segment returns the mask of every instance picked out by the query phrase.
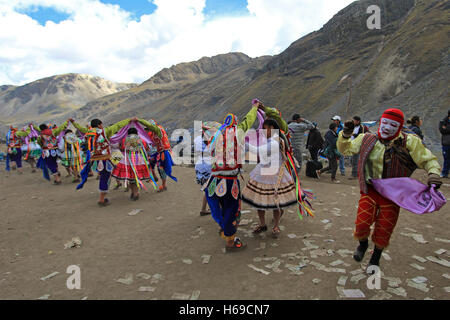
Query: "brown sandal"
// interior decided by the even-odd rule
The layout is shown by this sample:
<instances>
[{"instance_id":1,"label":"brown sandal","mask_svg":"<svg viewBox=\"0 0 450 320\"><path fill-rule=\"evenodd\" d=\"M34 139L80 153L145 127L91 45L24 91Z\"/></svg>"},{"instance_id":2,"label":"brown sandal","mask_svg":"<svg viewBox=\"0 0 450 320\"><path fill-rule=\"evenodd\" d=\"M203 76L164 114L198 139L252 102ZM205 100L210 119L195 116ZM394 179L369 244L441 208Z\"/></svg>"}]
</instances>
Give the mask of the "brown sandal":
<instances>
[{"instance_id":1,"label":"brown sandal","mask_svg":"<svg viewBox=\"0 0 450 320\"><path fill-rule=\"evenodd\" d=\"M253 231L254 234L259 234L263 232L266 232L267 230L267 226L264 226L258 225Z\"/></svg>"},{"instance_id":2,"label":"brown sandal","mask_svg":"<svg viewBox=\"0 0 450 320\"><path fill-rule=\"evenodd\" d=\"M278 238L281 232L280 228L279 227L276 227L272 228L272 237L274 238Z\"/></svg>"}]
</instances>

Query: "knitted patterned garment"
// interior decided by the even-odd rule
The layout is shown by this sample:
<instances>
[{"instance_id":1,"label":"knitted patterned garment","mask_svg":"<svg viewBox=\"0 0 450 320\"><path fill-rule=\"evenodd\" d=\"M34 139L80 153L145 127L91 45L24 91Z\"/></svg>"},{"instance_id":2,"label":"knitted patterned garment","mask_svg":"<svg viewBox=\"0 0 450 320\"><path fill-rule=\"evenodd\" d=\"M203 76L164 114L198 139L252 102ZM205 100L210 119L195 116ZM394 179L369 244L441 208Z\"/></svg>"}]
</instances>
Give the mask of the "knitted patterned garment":
<instances>
[{"instance_id":1,"label":"knitted patterned garment","mask_svg":"<svg viewBox=\"0 0 450 320\"><path fill-rule=\"evenodd\" d=\"M398 139L386 146L386 150L384 154L383 165L383 178L408 177L412 175L417 166L410 155L406 147L406 142L407 136L402 133L402 137ZM377 134L366 134L363 139L360 152L360 156L358 164L359 182L361 191L366 194L368 193L368 188L366 180L365 166L370 153L373 149L378 140Z\"/></svg>"}]
</instances>

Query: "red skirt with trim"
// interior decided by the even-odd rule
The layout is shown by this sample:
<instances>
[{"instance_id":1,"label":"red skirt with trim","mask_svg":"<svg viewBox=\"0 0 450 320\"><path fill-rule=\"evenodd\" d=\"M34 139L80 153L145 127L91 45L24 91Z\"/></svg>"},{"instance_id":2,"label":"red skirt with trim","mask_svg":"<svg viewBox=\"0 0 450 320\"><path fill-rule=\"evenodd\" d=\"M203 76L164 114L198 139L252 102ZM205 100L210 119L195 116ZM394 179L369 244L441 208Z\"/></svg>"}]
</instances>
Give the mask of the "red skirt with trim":
<instances>
[{"instance_id":1,"label":"red skirt with trim","mask_svg":"<svg viewBox=\"0 0 450 320\"><path fill-rule=\"evenodd\" d=\"M126 165L122 163L119 163L114 169L112 173L113 177L120 180L124 180L135 181L135 175L131 165ZM145 181L150 180L150 173L146 165L137 165L136 168L137 173L139 180L143 180Z\"/></svg>"}]
</instances>

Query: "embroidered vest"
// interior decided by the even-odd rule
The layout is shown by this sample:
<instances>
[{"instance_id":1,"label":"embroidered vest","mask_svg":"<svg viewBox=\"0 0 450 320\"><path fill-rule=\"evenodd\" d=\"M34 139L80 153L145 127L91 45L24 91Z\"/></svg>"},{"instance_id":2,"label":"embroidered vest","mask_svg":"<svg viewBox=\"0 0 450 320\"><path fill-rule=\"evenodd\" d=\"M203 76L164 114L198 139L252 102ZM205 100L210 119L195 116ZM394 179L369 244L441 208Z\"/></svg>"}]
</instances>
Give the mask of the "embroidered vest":
<instances>
[{"instance_id":1,"label":"embroidered vest","mask_svg":"<svg viewBox=\"0 0 450 320\"><path fill-rule=\"evenodd\" d=\"M383 169L382 178L410 177L417 167L409 152L406 147L407 140L407 136L405 133L401 133L401 137L386 146L383 162ZM373 149L378 140L378 136L374 134L366 134L363 139L360 152L360 156L358 164L358 171L360 188L363 193L368 193L368 187L366 181L365 171L364 168L370 153Z\"/></svg>"},{"instance_id":2,"label":"embroidered vest","mask_svg":"<svg viewBox=\"0 0 450 320\"><path fill-rule=\"evenodd\" d=\"M158 152L160 153L164 151L172 149L171 148L170 141L169 141L167 133L161 125L157 125L161 132L162 136L162 138L160 138L155 134L151 131L148 133L150 137L154 143Z\"/></svg>"},{"instance_id":3,"label":"embroidered vest","mask_svg":"<svg viewBox=\"0 0 450 320\"><path fill-rule=\"evenodd\" d=\"M216 146L211 154L213 158L212 172L225 171L230 171L242 168L242 165L238 163L238 150L237 131L237 127L233 126L225 129L221 137L217 142ZM222 147L217 149L218 143L222 143Z\"/></svg>"},{"instance_id":4,"label":"embroidered vest","mask_svg":"<svg viewBox=\"0 0 450 320\"><path fill-rule=\"evenodd\" d=\"M13 148L17 148L21 147L22 143L21 139L14 133L16 132L12 133L11 134L10 138L9 136L8 147Z\"/></svg>"},{"instance_id":5,"label":"embroidered vest","mask_svg":"<svg viewBox=\"0 0 450 320\"><path fill-rule=\"evenodd\" d=\"M105 133L104 129L94 129L94 130L86 134L86 138L88 141L88 148L92 154L92 160L106 160L110 159L111 155L110 143Z\"/></svg>"},{"instance_id":6,"label":"embroidered vest","mask_svg":"<svg viewBox=\"0 0 450 320\"><path fill-rule=\"evenodd\" d=\"M41 135L42 139L42 149L45 150L54 150L58 148L58 138L52 135L52 136Z\"/></svg>"}]
</instances>

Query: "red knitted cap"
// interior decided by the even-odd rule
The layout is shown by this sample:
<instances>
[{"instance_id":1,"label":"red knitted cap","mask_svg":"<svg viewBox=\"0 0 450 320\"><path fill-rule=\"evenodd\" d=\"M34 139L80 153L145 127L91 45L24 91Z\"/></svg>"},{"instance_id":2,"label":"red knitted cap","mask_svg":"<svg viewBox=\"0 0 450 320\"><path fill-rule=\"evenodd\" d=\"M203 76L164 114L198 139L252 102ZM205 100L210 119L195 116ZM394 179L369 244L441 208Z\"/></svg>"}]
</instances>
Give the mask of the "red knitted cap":
<instances>
[{"instance_id":1,"label":"red knitted cap","mask_svg":"<svg viewBox=\"0 0 450 320\"><path fill-rule=\"evenodd\" d=\"M394 108L392 108L390 109L385 110L382 116L382 118L386 118L391 120L399 122L401 125L402 127L404 123L404 114L401 110Z\"/></svg>"}]
</instances>

